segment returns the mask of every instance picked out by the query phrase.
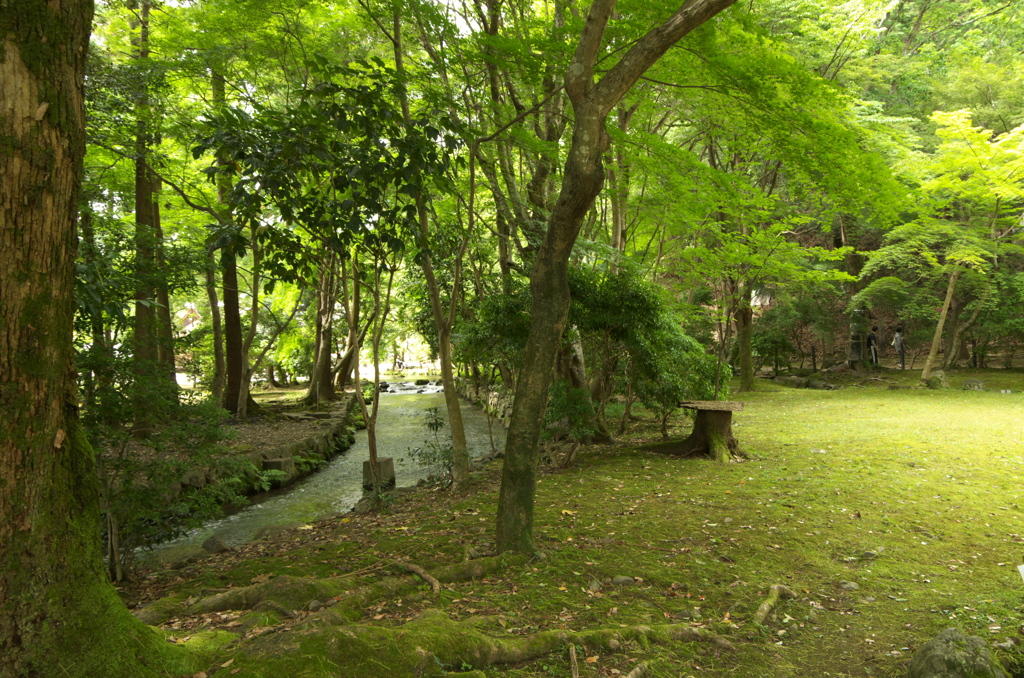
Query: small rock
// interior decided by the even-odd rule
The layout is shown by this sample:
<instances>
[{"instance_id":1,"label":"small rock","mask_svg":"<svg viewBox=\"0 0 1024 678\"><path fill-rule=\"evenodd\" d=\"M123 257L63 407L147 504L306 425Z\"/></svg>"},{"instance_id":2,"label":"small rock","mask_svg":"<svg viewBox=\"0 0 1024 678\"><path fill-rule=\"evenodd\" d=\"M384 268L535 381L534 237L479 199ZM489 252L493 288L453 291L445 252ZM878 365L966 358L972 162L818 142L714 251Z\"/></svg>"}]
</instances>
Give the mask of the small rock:
<instances>
[{"instance_id":1,"label":"small rock","mask_svg":"<svg viewBox=\"0 0 1024 678\"><path fill-rule=\"evenodd\" d=\"M612 584L618 586L631 585L635 583L635 581L633 577L619 575L612 578Z\"/></svg>"},{"instance_id":2,"label":"small rock","mask_svg":"<svg viewBox=\"0 0 1024 678\"><path fill-rule=\"evenodd\" d=\"M993 646L1000 649L1009 650L1015 646L1015 642L1013 638L1008 637L1002 642L998 643L994 643Z\"/></svg>"},{"instance_id":3,"label":"small rock","mask_svg":"<svg viewBox=\"0 0 1024 678\"><path fill-rule=\"evenodd\" d=\"M314 612L318 610L322 607L322 603L319 601L314 599L308 603L307 608L310 612Z\"/></svg>"},{"instance_id":4,"label":"small rock","mask_svg":"<svg viewBox=\"0 0 1024 678\"><path fill-rule=\"evenodd\" d=\"M591 580L588 586L588 590L592 592L598 591L602 588L602 584L596 579L591 579Z\"/></svg>"},{"instance_id":5,"label":"small rock","mask_svg":"<svg viewBox=\"0 0 1024 678\"><path fill-rule=\"evenodd\" d=\"M613 638L608 641L608 646L610 650L616 651L621 647L621 643Z\"/></svg>"},{"instance_id":6,"label":"small rock","mask_svg":"<svg viewBox=\"0 0 1024 678\"><path fill-rule=\"evenodd\" d=\"M861 600L865 603L872 603L876 602L876 598L871 596L866 596Z\"/></svg>"},{"instance_id":7,"label":"small rock","mask_svg":"<svg viewBox=\"0 0 1024 678\"><path fill-rule=\"evenodd\" d=\"M921 646L910 662L907 673L907 678L1008 678L1002 669L996 659L992 657L985 640L975 636L968 636L958 629L948 628L940 633L937 637Z\"/></svg>"},{"instance_id":8,"label":"small rock","mask_svg":"<svg viewBox=\"0 0 1024 678\"><path fill-rule=\"evenodd\" d=\"M202 545L203 549L212 554L219 553L230 550L230 549L219 536L215 535L205 540Z\"/></svg>"},{"instance_id":9,"label":"small rock","mask_svg":"<svg viewBox=\"0 0 1024 678\"><path fill-rule=\"evenodd\" d=\"M859 590L859 586L857 583L849 581L840 581L840 587L845 590L850 591L854 591Z\"/></svg>"},{"instance_id":10,"label":"small rock","mask_svg":"<svg viewBox=\"0 0 1024 678\"><path fill-rule=\"evenodd\" d=\"M689 619L693 618L693 613L689 610L683 610L673 614L673 617L680 619Z\"/></svg>"},{"instance_id":11,"label":"small rock","mask_svg":"<svg viewBox=\"0 0 1024 678\"><path fill-rule=\"evenodd\" d=\"M962 385L962 390L985 391L985 383L980 380L967 380Z\"/></svg>"}]
</instances>

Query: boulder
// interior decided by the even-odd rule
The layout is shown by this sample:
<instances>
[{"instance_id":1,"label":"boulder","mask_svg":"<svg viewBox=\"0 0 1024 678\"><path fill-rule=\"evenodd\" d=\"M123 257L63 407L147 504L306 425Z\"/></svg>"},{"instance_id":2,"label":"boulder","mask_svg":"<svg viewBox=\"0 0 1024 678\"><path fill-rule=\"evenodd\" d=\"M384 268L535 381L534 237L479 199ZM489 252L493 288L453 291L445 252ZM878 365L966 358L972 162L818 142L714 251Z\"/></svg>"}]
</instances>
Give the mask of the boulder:
<instances>
[{"instance_id":1,"label":"boulder","mask_svg":"<svg viewBox=\"0 0 1024 678\"><path fill-rule=\"evenodd\" d=\"M947 375L942 370L938 370L931 373L925 383L927 388L935 390L951 388Z\"/></svg>"},{"instance_id":2,"label":"boulder","mask_svg":"<svg viewBox=\"0 0 1024 678\"><path fill-rule=\"evenodd\" d=\"M1008 678L996 659L992 657L986 641L979 637L967 635L955 628L948 628L921 647L915 654L908 667L907 678Z\"/></svg>"},{"instance_id":3,"label":"boulder","mask_svg":"<svg viewBox=\"0 0 1024 678\"><path fill-rule=\"evenodd\" d=\"M218 535L214 535L203 541L202 548L207 552L213 554L219 553L230 550L230 546L229 548Z\"/></svg>"},{"instance_id":4,"label":"boulder","mask_svg":"<svg viewBox=\"0 0 1024 678\"><path fill-rule=\"evenodd\" d=\"M980 380L967 380L962 385L962 390L983 391L985 390L985 383Z\"/></svg>"}]
</instances>

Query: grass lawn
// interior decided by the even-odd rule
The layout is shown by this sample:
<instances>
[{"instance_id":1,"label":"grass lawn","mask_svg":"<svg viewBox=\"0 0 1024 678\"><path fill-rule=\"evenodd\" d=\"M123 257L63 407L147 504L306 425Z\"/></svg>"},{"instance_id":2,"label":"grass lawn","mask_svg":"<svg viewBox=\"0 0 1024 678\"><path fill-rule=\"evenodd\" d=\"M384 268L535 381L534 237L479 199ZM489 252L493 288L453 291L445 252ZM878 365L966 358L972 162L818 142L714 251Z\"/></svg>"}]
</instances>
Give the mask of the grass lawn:
<instances>
[{"instance_id":1,"label":"grass lawn","mask_svg":"<svg viewBox=\"0 0 1024 678\"><path fill-rule=\"evenodd\" d=\"M1024 390L1024 375L1014 371L953 372L951 390L889 389L889 385L912 385L920 372L885 372L880 380L847 377L838 391L791 389L760 381L754 393L733 395L746 406L734 415L734 433L752 461L728 465L656 455L628 444L653 439L656 427L634 432L621 444L586 448L571 468L543 473L536 496L536 534L541 553L527 565L481 581L445 587L440 594L382 601L366 611L369 623L399 624L426 607L439 607L455 620L482 615L494 634L523 634L538 630L689 623L727 637L737 648L729 653L706 643L625 644L616 651L576 647L579 676L621 676L647 661L649 677L728 676L750 677L901 676L914 650L949 625L998 643L1024 638L1024 583L1017 569L1024 555L1024 520L1020 480L1024 465L1024 392L1000 393L1000 389ZM266 575L352 576L353 586L380 576L382 564L399 555L428 569L461 560L467 548L485 552L492 546L499 461L482 473L472 493L458 497L424 491L400 500L382 515L336 518L261 549L148 575L147 586L192 593L209 586L240 586ZM486 668L487 675L526 678L574 675L567 650L523 665ZM762 626L750 619L775 583L791 587L800 598L782 602ZM167 629L219 625L209 620L172 619ZM963 391L957 386L967 379L983 379L989 392ZM1020 662L1016 649L996 650L1010 669ZM636 578L633 584L613 585L615 576ZM680 416L676 433L684 433L688 423Z\"/></svg>"}]
</instances>

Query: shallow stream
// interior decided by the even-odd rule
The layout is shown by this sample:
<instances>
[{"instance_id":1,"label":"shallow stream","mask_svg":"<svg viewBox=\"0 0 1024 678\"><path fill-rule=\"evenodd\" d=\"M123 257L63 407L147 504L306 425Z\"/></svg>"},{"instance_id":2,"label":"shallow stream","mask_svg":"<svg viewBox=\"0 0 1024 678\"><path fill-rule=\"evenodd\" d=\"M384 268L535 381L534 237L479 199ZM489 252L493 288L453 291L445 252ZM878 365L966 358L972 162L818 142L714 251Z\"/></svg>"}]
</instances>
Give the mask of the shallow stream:
<instances>
[{"instance_id":1,"label":"shallow stream","mask_svg":"<svg viewBox=\"0 0 1024 678\"><path fill-rule=\"evenodd\" d=\"M355 432L355 442L348 450L332 460L320 470L285 488L253 497L251 503L240 511L203 525L178 538L156 546L153 552L163 560L174 560L176 554L193 550L211 536L217 535L230 547L252 540L261 527L310 522L320 517L349 511L362 497L362 465L369 455L366 430ZM391 388L398 391L381 393L377 426L378 456L394 458L397 486L410 486L431 473L431 469L420 466L410 456L409 449L423 446L432 436L426 426L428 409L436 407L446 422L447 416L443 394L434 387L417 387L410 384L393 384ZM470 456L476 458L490 453L492 449L486 414L463 401L462 412ZM504 444L504 431L498 421L492 421L494 446L500 450ZM440 434L442 441L448 441L450 436L447 426Z\"/></svg>"}]
</instances>

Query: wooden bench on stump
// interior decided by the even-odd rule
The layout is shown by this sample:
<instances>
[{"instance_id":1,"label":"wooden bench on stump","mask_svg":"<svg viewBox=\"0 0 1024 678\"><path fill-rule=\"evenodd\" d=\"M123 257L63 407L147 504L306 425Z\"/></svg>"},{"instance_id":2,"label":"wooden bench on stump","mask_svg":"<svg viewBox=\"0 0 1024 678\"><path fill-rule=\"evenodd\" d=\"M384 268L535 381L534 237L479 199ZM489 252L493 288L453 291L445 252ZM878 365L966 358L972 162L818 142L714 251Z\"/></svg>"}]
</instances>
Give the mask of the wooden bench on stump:
<instances>
[{"instance_id":1,"label":"wooden bench on stump","mask_svg":"<svg viewBox=\"0 0 1024 678\"><path fill-rule=\"evenodd\" d=\"M743 411L743 403L738 401L684 401L679 403L680 407L696 411L694 427L690 435L682 441L668 441L645 446L646 449L675 456L686 457L707 456L724 463L734 458L746 459L746 455L740 449L738 443L732 433L732 411Z\"/></svg>"}]
</instances>

